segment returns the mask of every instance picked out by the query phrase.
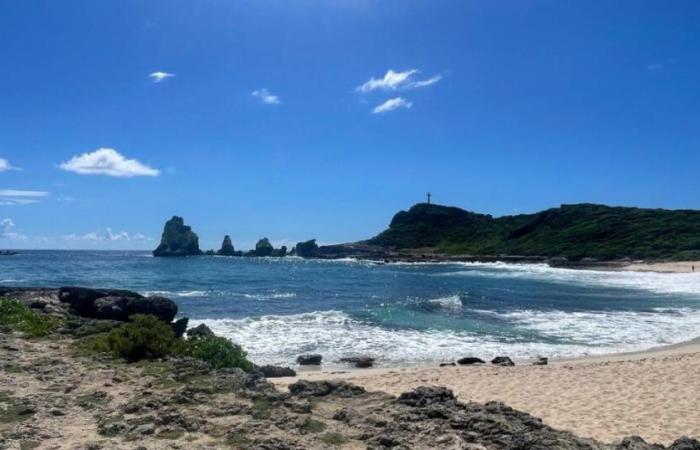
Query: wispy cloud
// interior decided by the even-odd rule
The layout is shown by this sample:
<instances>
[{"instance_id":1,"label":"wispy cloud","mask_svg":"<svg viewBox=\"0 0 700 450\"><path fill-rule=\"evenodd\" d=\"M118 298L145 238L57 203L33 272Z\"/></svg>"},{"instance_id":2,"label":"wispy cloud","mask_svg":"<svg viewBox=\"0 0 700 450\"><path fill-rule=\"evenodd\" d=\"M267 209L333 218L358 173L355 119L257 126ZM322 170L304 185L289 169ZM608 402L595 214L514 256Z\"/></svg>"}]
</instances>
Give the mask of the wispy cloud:
<instances>
[{"instance_id":1,"label":"wispy cloud","mask_svg":"<svg viewBox=\"0 0 700 450\"><path fill-rule=\"evenodd\" d=\"M272 105L281 103L279 96L270 93L265 87L261 89L255 90L251 93L252 96L257 98L264 104Z\"/></svg>"},{"instance_id":2,"label":"wispy cloud","mask_svg":"<svg viewBox=\"0 0 700 450\"><path fill-rule=\"evenodd\" d=\"M173 73L164 72L160 71L156 71L156 72L151 73L147 76L155 83L159 83L167 79L168 78L175 77L175 74Z\"/></svg>"},{"instance_id":3,"label":"wispy cloud","mask_svg":"<svg viewBox=\"0 0 700 450\"><path fill-rule=\"evenodd\" d=\"M6 218L0 221L0 239L15 240L22 240L27 239L27 236L21 234L15 231L15 225L11 218Z\"/></svg>"},{"instance_id":4,"label":"wispy cloud","mask_svg":"<svg viewBox=\"0 0 700 450\"><path fill-rule=\"evenodd\" d=\"M59 167L63 170L85 175L104 175L116 177L155 176L160 175L160 171L144 164L135 159L128 159L115 150L110 148L101 148L92 152L74 156L68 161L61 163Z\"/></svg>"},{"instance_id":5,"label":"wispy cloud","mask_svg":"<svg viewBox=\"0 0 700 450\"><path fill-rule=\"evenodd\" d=\"M412 89L426 87L441 81L441 75L436 75L430 78L415 81L415 77L420 71L416 69L412 69L401 72L397 72L393 70L389 69L386 73L383 78L372 78L356 88L357 92L367 93L376 90L383 90L387 91L403 89Z\"/></svg>"},{"instance_id":6,"label":"wispy cloud","mask_svg":"<svg viewBox=\"0 0 700 450\"><path fill-rule=\"evenodd\" d=\"M408 101L401 97L397 97L388 100L381 104L376 106L372 111L374 114L378 114L385 113L401 108L410 109L414 103Z\"/></svg>"},{"instance_id":7,"label":"wispy cloud","mask_svg":"<svg viewBox=\"0 0 700 450\"><path fill-rule=\"evenodd\" d=\"M46 197L51 193L43 191L30 191L24 190L0 189L0 205L12 206L15 205L25 205L39 202L42 198Z\"/></svg>"},{"instance_id":8,"label":"wispy cloud","mask_svg":"<svg viewBox=\"0 0 700 450\"><path fill-rule=\"evenodd\" d=\"M0 172L2 172L12 170L19 170L21 169L12 166L8 160L1 158L0 159Z\"/></svg>"},{"instance_id":9,"label":"wispy cloud","mask_svg":"<svg viewBox=\"0 0 700 450\"><path fill-rule=\"evenodd\" d=\"M151 241L154 239L141 234L143 233L138 233L131 235L127 231L113 232L112 228L108 228L103 232L90 232L83 234L70 234L63 236L63 239L69 241L145 241Z\"/></svg>"}]
</instances>

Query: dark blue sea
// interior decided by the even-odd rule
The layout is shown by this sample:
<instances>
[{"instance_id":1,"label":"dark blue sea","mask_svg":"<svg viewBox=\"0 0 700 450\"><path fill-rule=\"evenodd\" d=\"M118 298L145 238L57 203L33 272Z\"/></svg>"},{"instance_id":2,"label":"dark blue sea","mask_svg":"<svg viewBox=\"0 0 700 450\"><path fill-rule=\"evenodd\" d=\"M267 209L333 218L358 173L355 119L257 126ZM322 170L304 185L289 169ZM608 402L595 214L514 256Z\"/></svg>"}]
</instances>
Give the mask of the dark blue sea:
<instances>
[{"instance_id":1,"label":"dark blue sea","mask_svg":"<svg viewBox=\"0 0 700 450\"><path fill-rule=\"evenodd\" d=\"M586 271L550 268L543 265L472 264L468 263L414 264L381 264L352 260L323 261L292 258L247 258L225 257L153 258L148 252L25 251L16 256L0 256L0 285L29 286L53 286L74 285L131 289L146 295L165 295L178 303L181 316L191 317L193 324L206 323L215 331L244 346L255 362L290 363L301 352L319 352L329 361L357 353L377 356L380 366L428 364L471 354L487 358L503 353L516 358L576 356L638 350L685 341L700 336L700 274L670 274Z\"/></svg>"}]
</instances>

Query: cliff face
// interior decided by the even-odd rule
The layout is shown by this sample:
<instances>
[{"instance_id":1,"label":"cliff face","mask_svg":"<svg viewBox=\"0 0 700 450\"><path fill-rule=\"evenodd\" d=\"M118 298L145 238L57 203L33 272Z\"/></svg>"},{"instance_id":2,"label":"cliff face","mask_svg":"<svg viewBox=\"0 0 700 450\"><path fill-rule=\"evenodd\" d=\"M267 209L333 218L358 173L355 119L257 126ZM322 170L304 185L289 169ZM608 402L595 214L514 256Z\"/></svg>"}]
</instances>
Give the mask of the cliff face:
<instances>
[{"instance_id":1,"label":"cliff face","mask_svg":"<svg viewBox=\"0 0 700 450\"><path fill-rule=\"evenodd\" d=\"M183 218L174 215L170 220L166 222L164 228L160 245L153 251L153 255L157 257L180 256L200 255L202 253L199 247L199 239L196 233L193 232L190 226L185 226Z\"/></svg>"}]
</instances>

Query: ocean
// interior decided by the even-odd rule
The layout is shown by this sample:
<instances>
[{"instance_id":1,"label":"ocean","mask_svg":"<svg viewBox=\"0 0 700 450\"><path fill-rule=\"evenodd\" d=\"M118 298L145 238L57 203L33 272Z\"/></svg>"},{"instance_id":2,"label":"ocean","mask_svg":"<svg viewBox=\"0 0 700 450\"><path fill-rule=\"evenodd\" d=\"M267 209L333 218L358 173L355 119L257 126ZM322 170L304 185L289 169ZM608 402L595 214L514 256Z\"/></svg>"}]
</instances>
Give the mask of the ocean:
<instances>
[{"instance_id":1,"label":"ocean","mask_svg":"<svg viewBox=\"0 0 700 450\"><path fill-rule=\"evenodd\" d=\"M555 358L633 351L686 341L700 336L700 273L677 274L589 271L553 268L543 265L522 265L462 263L407 263L385 264L353 260L307 260L294 258L191 257L187 258L153 258L149 252L75 251L22 251L17 256L0 256L0 285L57 287L68 285L130 289L146 295L161 295L173 299L179 306L179 316L190 317L192 326L204 322L217 333L242 345L255 363L292 364L297 355L309 352L320 353L329 365L343 356L370 355L377 357L377 366L405 366L428 365L465 356L491 357L504 354L519 359L540 356Z\"/></svg>"}]
</instances>

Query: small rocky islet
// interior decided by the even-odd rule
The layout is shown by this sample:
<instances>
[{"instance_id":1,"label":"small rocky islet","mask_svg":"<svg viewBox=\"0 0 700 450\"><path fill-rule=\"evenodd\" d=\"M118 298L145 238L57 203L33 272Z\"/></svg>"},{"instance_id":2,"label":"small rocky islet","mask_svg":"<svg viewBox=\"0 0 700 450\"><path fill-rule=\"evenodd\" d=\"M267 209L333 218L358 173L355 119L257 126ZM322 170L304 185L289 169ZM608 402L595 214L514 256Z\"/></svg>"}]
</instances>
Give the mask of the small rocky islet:
<instances>
[{"instance_id":1,"label":"small rocky islet","mask_svg":"<svg viewBox=\"0 0 700 450\"><path fill-rule=\"evenodd\" d=\"M4 323L0 328L0 448L161 449L237 448L254 450L351 448L390 449L452 448L457 449L491 449L700 450L700 441L681 437L668 447L647 443L637 436L610 445L551 428L535 417L495 401L484 404L459 401L448 388L424 385L395 397L381 392L367 392L364 388L341 381L296 381L284 393L273 386L265 377L293 375L291 370L267 365L245 371L240 368L219 368L200 359L184 356L169 356L128 362L111 354L86 351L82 342L129 325L132 318L145 314L159 322L186 332L189 340L215 336L205 325L187 329L187 319L175 320L178 306L168 298L142 296L131 291L69 287L57 289L27 288L0 288L0 297L39 319L50 319L54 327L38 338ZM301 355L306 363L320 363L320 355ZM346 362L367 362L358 356ZM481 362L472 357L462 363Z\"/></svg>"}]
</instances>

